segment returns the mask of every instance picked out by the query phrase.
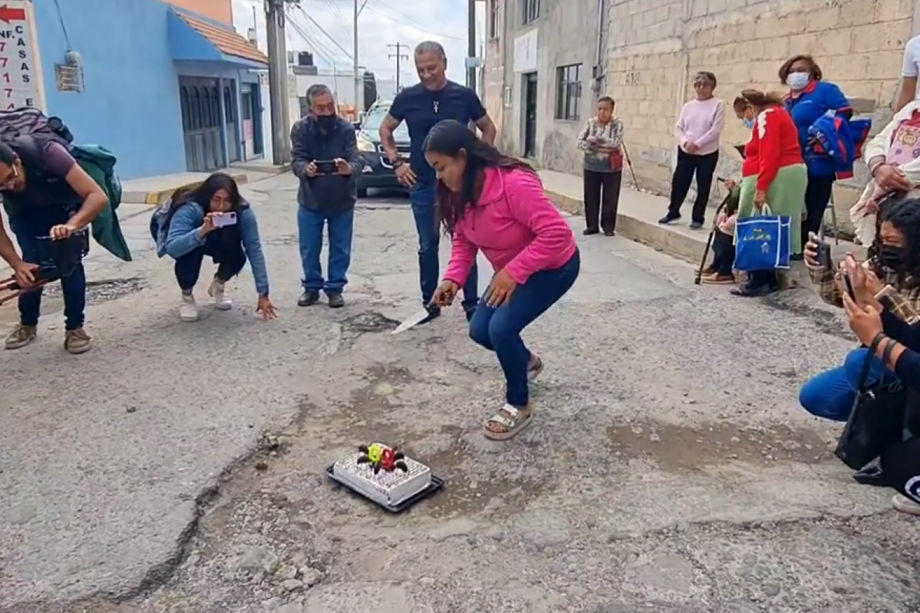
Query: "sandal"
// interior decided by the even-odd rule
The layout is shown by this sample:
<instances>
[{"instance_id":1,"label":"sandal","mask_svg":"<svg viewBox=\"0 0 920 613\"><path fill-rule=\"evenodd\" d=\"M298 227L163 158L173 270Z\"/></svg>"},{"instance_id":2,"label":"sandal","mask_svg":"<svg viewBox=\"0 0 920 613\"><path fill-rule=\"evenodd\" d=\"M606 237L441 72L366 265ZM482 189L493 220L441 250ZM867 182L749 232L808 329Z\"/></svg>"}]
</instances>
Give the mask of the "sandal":
<instances>
[{"instance_id":1,"label":"sandal","mask_svg":"<svg viewBox=\"0 0 920 613\"><path fill-rule=\"evenodd\" d=\"M530 423L532 419L533 413L530 407L523 409L518 409L511 405L506 403L502 409L489 418L483 425L483 431L485 436L491 440L502 441L508 440L514 437ZM495 424L501 426L505 431L496 431L489 427Z\"/></svg>"}]
</instances>

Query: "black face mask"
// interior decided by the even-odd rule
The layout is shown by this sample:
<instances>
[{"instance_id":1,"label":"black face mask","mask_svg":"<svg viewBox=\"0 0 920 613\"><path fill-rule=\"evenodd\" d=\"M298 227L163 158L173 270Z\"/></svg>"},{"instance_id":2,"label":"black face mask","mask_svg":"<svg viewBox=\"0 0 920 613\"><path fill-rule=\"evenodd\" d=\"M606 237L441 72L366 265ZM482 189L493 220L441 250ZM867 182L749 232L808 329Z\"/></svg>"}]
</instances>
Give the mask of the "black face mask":
<instances>
[{"instance_id":1,"label":"black face mask","mask_svg":"<svg viewBox=\"0 0 920 613\"><path fill-rule=\"evenodd\" d=\"M336 120L336 115L318 115L315 117L318 127L324 131L329 131L335 126Z\"/></svg>"},{"instance_id":2,"label":"black face mask","mask_svg":"<svg viewBox=\"0 0 920 613\"><path fill-rule=\"evenodd\" d=\"M898 246L890 245L882 245L879 252L879 258L884 266L893 270L898 270L900 267L903 260L903 248Z\"/></svg>"}]
</instances>

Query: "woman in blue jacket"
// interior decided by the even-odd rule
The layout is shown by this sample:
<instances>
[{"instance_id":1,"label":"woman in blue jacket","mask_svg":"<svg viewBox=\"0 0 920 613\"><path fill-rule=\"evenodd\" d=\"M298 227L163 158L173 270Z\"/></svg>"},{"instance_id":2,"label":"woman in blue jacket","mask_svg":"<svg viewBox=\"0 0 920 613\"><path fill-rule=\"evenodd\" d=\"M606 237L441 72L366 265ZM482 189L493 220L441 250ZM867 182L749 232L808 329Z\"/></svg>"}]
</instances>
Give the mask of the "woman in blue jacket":
<instances>
[{"instance_id":1,"label":"woman in blue jacket","mask_svg":"<svg viewBox=\"0 0 920 613\"><path fill-rule=\"evenodd\" d=\"M267 270L260 242L256 216L247 202L243 199L233 178L223 173L214 173L196 189L174 197L170 212L164 247L167 254L175 259L175 275L182 293L179 317L184 321L197 321L199 314L192 290L198 280L204 255L210 256L218 266L208 291L218 310L229 310L233 305L225 296L225 283L241 271L248 256L258 295L257 311L267 319L276 317L275 309L270 300Z\"/></svg>"},{"instance_id":2,"label":"woman in blue jacket","mask_svg":"<svg viewBox=\"0 0 920 613\"><path fill-rule=\"evenodd\" d=\"M847 99L837 85L822 80L823 76L820 68L810 55L796 55L785 62L778 71L782 82L790 88L785 100L786 107L792 116L799 133L799 139L808 172L808 182L805 198L806 216L802 224L802 246L811 232L817 233L821 226L824 213L831 196L836 171L834 160L829 157L810 157L806 155L809 128L830 109L847 117L851 116L852 110Z\"/></svg>"}]
</instances>

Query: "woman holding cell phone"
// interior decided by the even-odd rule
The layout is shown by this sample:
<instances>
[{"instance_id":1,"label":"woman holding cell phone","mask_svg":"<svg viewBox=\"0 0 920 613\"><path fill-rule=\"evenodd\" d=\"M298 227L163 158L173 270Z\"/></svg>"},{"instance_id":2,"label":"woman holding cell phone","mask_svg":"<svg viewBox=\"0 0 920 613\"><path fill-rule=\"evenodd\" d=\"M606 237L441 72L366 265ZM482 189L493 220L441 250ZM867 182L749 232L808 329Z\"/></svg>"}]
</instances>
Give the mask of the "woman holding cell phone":
<instances>
[{"instance_id":1,"label":"woman holding cell phone","mask_svg":"<svg viewBox=\"0 0 920 613\"><path fill-rule=\"evenodd\" d=\"M197 188L191 191L177 192L169 209L163 251L175 259L175 275L182 294L180 306L180 319L191 322L199 319L199 313L193 291L198 280L204 255L210 256L218 267L207 292L218 310L228 310L233 307L225 292L225 283L240 272L248 259L251 266L258 295L257 311L267 319L274 318L277 313L269 298L268 277L255 214L247 202L243 199L233 178L223 173L214 173Z\"/></svg>"}]
</instances>

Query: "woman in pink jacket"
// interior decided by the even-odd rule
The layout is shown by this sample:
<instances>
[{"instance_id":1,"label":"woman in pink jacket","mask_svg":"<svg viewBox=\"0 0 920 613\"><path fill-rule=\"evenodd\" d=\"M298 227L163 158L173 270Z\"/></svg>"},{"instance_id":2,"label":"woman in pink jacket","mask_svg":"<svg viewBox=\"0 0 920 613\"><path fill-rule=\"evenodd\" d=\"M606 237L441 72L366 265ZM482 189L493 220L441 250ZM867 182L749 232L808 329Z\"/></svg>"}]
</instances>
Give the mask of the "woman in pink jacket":
<instances>
[{"instance_id":1,"label":"woman in pink jacket","mask_svg":"<svg viewBox=\"0 0 920 613\"><path fill-rule=\"evenodd\" d=\"M533 416L527 383L543 369L543 362L523 344L521 331L565 294L578 276L580 259L572 230L546 195L534 170L522 162L504 155L478 138L464 124L447 119L432 127L425 145L426 160L436 170L438 181L438 214L446 232L453 236L451 257L446 274L434 297L434 302L441 306L449 305L465 282L480 249L496 271L470 323L470 335L475 342L496 353L506 378L506 403L484 423L484 436L496 440L509 440L528 424Z\"/></svg>"}]
</instances>

